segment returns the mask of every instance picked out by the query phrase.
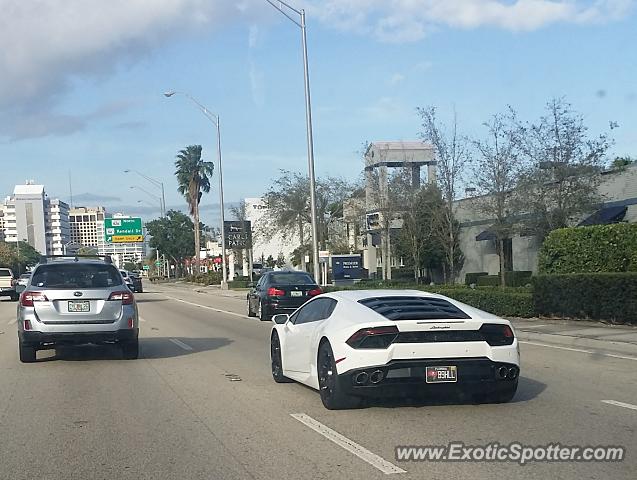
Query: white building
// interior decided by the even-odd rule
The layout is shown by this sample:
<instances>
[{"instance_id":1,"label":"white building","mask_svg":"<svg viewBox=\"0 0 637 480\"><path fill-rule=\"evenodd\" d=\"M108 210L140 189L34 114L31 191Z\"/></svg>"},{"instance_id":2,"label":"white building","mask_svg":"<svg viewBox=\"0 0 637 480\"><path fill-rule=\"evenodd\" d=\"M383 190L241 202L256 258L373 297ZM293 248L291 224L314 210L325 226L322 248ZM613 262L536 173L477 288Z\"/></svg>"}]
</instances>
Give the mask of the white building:
<instances>
[{"instance_id":1,"label":"white building","mask_svg":"<svg viewBox=\"0 0 637 480\"><path fill-rule=\"evenodd\" d=\"M253 261L257 262L262 258L267 259L270 255L276 260L281 252L285 257L287 264L292 265L291 259L292 253L300 245L298 232L289 232L285 235L278 232L273 235L266 235L260 232L263 227L265 221L267 210L267 206L261 198L244 198L246 219L251 222L253 233Z\"/></svg>"},{"instance_id":2,"label":"white building","mask_svg":"<svg viewBox=\"0 0 637 480\"><path fill-rule=\"evenodd\" d=\"M141 262L146 256L146 242L140 243L106 243L105 236L104 219L112 216L107 213L105 207L77 207L70 210L71 240L74 245L78 245L91 248L95 248L98 255L108 255L112 256L114 261L120 266L127 262ZM111 218L129 218L131 217L120 213L116 213Z\"/></svg>"},{"instance_id":3,"label":"white building","mask_svg":"<svg viewBox=\"0 0 637 480\"><path fill-rule=\"evenodd\" d=\"M3 232L4 241L9 242L25 241L43 255L60 255L64 253L65 246L69 241L70 232L69 225L69 208L67 204L57 199L49 199L46 194L43 185L36 185L30 182L24 185L16 185L12 196L6 198L2 210L2 220L1 225Z\"/></svg>"}]
</instances>

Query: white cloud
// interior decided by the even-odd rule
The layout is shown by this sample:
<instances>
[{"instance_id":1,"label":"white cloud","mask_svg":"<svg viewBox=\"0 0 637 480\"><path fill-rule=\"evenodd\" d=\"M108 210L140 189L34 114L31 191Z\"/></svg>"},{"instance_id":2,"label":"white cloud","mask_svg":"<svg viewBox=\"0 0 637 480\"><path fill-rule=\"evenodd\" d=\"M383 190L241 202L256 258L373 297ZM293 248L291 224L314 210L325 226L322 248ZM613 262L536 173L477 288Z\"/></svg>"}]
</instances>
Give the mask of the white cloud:
<instances>
[{"instance_id":1,"label":"white cloud","mask_svg":"<svg viewBox=\"0 0 637 480\"><path fill-rule=\"evenodd\" d=\"M324 22L339 29L369 34L384 42L406 42L420 40L429 32L441 26L461 28L475 28L485 26L490 26L512 31L528 31L535 30L554 23L566 23L585 24L616 20L624 17L635 7L635 0L432 0L317 0L310 3L313 13L319 15Z\"/></svg>"},{"instance_id":2,"label":"white cloud","mask_svg":"<svg viewBox=\"0 0 637 480\"><path fill-rule=\"evenodd\" d=\"M256 65L253 61L250 61L250 68L249 72L251 88L252 97L254 102L256 106L261 107L265 104L265 87L264 74Z\"/></svg>"},{"instance_id":3,"label":"white cloud","mask_svg":"<svg viewBox=\"0 0 637 480\"><path fill-rule=\"evenodd\" d=\"M38 130L34 129L33 134L43 134L48 130L47 123L54 123L55 116L52 112L57 100L67 92L74 78L97 77L110 74L123 62L135 62L172 38L190 35L231 18L237 19L263 12L262 8L246 8L246 2L230 2L218 0L0 0L0 101L0 135L11 136L7 131L14 117L45 116ZM81 128L82 122L65 117L67 127L56 129L62 134Z\"/></svg>"},{"instance_id":4,"label":"white cloud","mask_svg":"<svg viewBox=\"0 0 637 480\"><path fill-rule=\"evenodd\" d=\"M248 38L249 48L254 49L257 45L257 44L259 36L259 27L256 25L251 25L249 29L249 34Z\"/></svg>"},{"instance_id":5,"label":"white cloud","mask_svg":"<svg viewBox=\"0 0 637 480\"><path fill-rule=\"evenodd\" d=\"M397 85L401 83L405 80L405 76L403 74L399 73L395 73L390 77L389 82L392 85Z\"/></svg>"}]
</instances>

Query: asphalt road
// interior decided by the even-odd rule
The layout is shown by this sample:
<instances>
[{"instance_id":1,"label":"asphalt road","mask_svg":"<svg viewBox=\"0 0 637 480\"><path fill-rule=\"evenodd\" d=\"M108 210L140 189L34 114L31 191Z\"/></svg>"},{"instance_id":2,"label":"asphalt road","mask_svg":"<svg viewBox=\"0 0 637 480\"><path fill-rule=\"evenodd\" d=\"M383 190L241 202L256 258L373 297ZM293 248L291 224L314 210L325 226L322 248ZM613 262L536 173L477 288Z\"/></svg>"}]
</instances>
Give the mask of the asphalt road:
<instances>
[{"instance_id":1,"label":"asphalt road","mask_svg":"<svg viewBox=\"0 0 637 480\"><path fill-rule=\"evenodd\" d=\"M526 344L522 345L522 375L517 396L510 404L492 405L380 402L356 411L329 411L323 408L318 393L299 384L274 384L269 369L269 323L244 317L245 302L238 298L198 293L184 286L151 286L138 297L141 319L141 359L125 362L113 347L94 347L38 353L38 363L22 364L18 361L14 302L0 301L0 479L322 479L355 479L386 478L383 469L405 470L396 477L420 479L488 478L561 479L634 479L637 471L637 410L602 400L637 404L637 359L611 357ZM616 463L531 463L403 462L395 460L396 445L445 445L452 440L471 445L518 442L527 445L621 445L627 448L626 460ZM339 445L329 440L324 426L343 436ZM319 433L299 420L319 423Z\"/></svg>"}]
</instances>

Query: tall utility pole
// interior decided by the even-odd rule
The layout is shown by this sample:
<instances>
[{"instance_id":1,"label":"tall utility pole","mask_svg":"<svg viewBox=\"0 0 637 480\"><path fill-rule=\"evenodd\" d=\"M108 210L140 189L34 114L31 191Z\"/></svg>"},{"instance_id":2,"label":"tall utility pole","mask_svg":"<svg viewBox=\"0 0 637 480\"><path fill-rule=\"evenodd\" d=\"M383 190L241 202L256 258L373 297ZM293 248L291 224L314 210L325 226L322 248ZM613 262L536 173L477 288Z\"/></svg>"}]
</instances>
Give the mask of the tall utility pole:
<instances>
[{"instance_id":1,"label":"tall utility pole","mask_svg":"<svg viewBox=\"0 0 637 480\"><path fill-rule=\"evenodd\" d=\"M278 10L301 29L303 57L304 80L305 94L306 120L307 151L308 159L308 170L310 185L310 195L313 261L313 269L315 281L320 282L320 275L318 241L317 211L316 204L316 187L314 165L313 132L310 91L308 59L306 28L306 17L304 9L298 10L282 1L265 0ZM292 16L293 13L299 16L299 21L295 20Z\"/></svg>"},{"instance_id":2,"label":"tall utility pole","mask_svg":"<svg viewBox=\"0 0 637 480\"><path fill-rule=\"evenodd\" d=\"M165 97L169 98L177 94L181 95L187 98L196 105L205 116L216 126L217 140L217 150L219 174L220 206L221 237L222 261L222 278L221 289L228 289L227 279L226 258L225 231L224 192L223 187L222 161L221 148L220 125L220 116L211 112L202 104L188 93L175 91L169 91L164 93ZM197 256L199 256L199 252L196 252Z\"/></svg>"}]
</instances>

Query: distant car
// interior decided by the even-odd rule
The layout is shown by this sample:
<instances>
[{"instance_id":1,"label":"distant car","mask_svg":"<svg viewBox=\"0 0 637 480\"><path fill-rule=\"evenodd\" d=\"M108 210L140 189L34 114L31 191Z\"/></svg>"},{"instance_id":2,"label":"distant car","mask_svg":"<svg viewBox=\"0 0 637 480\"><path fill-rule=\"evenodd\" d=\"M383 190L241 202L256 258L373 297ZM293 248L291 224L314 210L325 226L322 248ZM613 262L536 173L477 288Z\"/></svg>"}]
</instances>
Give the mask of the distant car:
<instances>
[{"instance_id":1,"label":"distant car","mask_svg":"<svg viewBox=\"0 0 637 480\"><path fill-rule=\"evenodd\" d=\"M125 359L134 359L138 357L138 310L133 293L127 288L117 268L111 264L109 256L103 260L92 258L57 259L40 263L35 267L30 281L20 296L17 315L20 361L25 362L35 362L37 350L54 348L59 345L100 344L115 344L119 346Z\"/></svg>"},{"instance_id":2,"label":"distant car","mask_svg":"<svg viewBox=\"0 0 637 480\"><path fill-rule=\"evenodd\" d=\"M8 268L0 268L0 296L8 296L14 301L18 301L19 296L15 289L16 283L12 270Z\"/></svg>"},{"instance_id":3,"label":"distant car","mask_svg":"<svg viewBox=\"0 0 637 480\"><path fill-rule=\"evenodd\" d=\"M143 293L142 281L141 277L133 273L126 270L119 270L126 284L130 290L136 293Z\"/></svg>"},{"instance_id":4,"label":"distant car","mask_svg":"<svg viewBox=\"0 0 637 480\"><path fill-rule=\"evenodd\" d=\"M275 316L270 338L272 376L277 383L294 380L319 390L323 405L329 409L354 408L360 404L362 397L407 396L411 398L452 395L463 392L473 400L501 403L510 401L516 393L520 371L518 342L510 322L441 295L411 290L359 290L327 293L309 301L292 314Z\"/></svg>"},{"instance_id":5,"label":"distant car","mask_svg":"<svg viewBox=\"0 0 637 480\"><path fill-rule=\"evenodd\" d=\"M31 277L31 273L23 273L18 279L16 283L16 285L21 285L26 287Z\"/></svg>"},{"instance_id":6,"label":"distant car","mask_svg":"<svg viewBox=\"0 0 637 480\"><path fill-rule=\"evenodd\" d=\"M268 320L274 315L280 313L291 313L311 298L322 293L321 289L308 273L299 271L268 271L263 274L257 283L247 294L247 310L248 316L253 317L257 316L262 321Z\"/></svg>"}]
</instances>

